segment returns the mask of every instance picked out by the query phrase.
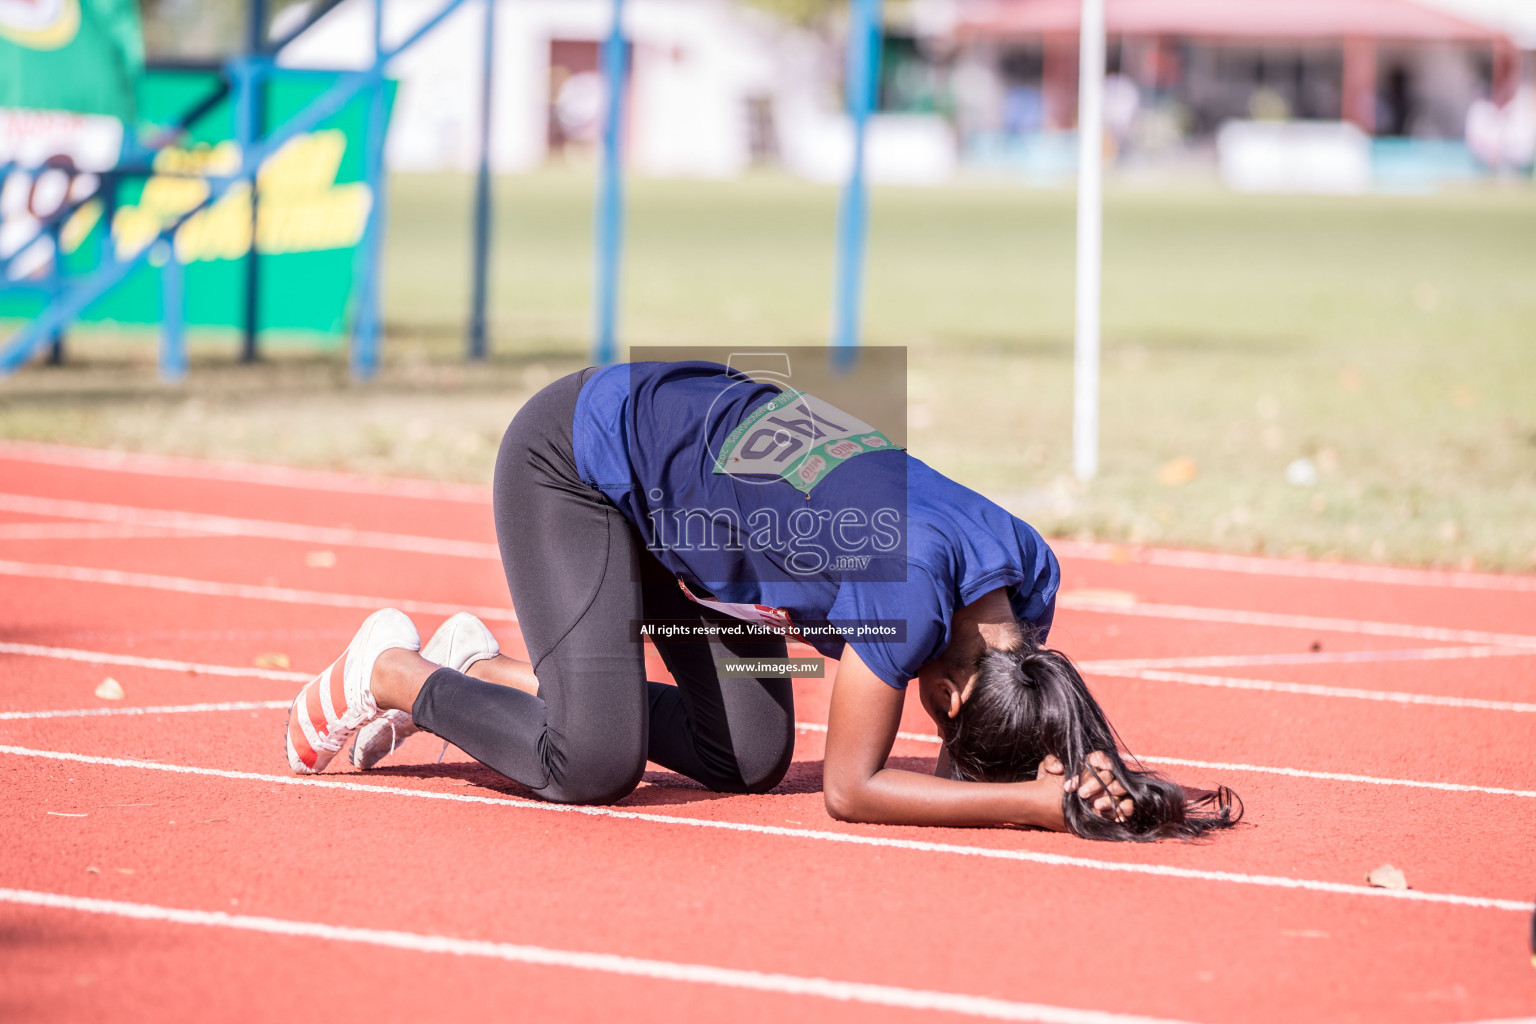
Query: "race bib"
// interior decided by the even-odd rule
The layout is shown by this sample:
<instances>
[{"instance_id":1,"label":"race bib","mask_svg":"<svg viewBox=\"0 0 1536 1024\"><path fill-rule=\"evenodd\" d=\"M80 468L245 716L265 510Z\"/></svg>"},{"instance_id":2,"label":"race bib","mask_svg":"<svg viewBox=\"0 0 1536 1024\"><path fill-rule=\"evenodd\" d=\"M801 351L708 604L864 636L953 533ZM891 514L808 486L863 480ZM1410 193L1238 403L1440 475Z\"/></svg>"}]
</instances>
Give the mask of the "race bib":
<instances>
[{"instance_id":1,"label":"race bib","mask_svg":"<svg viewBox=\"0 0 1536 1024\"><path fill-rule=\"evenodd\" d=\"M790 388L756 409L728 436L714 465L714 473L743 476L776 475L806 494L840 464L867 451L900 447L876 428L811 395Z\"/></svg>"}]
</instances>

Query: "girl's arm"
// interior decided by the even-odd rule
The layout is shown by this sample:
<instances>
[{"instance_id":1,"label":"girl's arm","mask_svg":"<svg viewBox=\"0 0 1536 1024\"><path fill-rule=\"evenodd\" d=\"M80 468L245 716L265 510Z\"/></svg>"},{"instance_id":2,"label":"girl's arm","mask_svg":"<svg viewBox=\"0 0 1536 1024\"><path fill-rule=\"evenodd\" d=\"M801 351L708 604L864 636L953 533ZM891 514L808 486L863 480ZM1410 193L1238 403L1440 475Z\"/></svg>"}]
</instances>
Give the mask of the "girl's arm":
<instances>
[{"instance_id":1,"label":"girl's arm","mask_svg":"<svg viewBox=\"0 0 1536 1024\"><path fill-rule=\"evenodd\" d=\"M1062 807L1064 791L1061 776L1042 773L1036 780L1014 783L982 783L954 780L883 767L897 734L905 693L882 682L849 646L844 649L832 693L824 767L824 798L828 813L839 820L874 823L944 826L1024 825L1066 830Z\"/></svg>"}]
</instances>

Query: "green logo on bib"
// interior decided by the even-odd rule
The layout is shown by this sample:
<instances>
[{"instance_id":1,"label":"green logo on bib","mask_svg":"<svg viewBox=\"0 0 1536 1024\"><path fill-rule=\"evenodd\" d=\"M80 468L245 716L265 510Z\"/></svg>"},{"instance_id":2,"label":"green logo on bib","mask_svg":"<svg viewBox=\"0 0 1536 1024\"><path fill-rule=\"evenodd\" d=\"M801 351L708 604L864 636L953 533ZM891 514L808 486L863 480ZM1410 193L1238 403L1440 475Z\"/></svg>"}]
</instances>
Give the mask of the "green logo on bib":
<instances>
[{"instance_id":1,"label":"green logo on bib","mask_svg":"<svg viewBox=\"0 0 1536 1024\"><path fill-rule=\"evenodd\" d=\"M900 447L876 428L811 395L790 388L751 412L726 440L714 466L714 473L741 476L777 476L808 495L821 480L845 461L869 451Z\"/></svg>"}]
</instances>

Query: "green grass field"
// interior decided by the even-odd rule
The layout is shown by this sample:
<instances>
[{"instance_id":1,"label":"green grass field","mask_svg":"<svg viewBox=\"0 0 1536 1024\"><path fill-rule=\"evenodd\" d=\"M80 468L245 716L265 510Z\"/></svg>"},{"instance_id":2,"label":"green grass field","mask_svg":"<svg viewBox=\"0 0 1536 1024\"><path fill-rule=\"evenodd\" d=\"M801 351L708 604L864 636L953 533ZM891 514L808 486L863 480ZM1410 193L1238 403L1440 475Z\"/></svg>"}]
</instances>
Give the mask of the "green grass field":
<instances>
[{"instance_id":1,"label":"green grass field","mask_svg":"<svg viewBox=\"0 0 1536 1024\"><path fill-rule=\"evenodd\" d=\"M1536 553L1536 191L1512 187L1431 197L1253 198L1207 189L1111 191L1106 208L1102 476L1084 488L1070 478L1073 198L1068 192L977 185L940 190L877 190L873 197L865 339L909 348L909 429L914 453L1053 533L1280 554L1531 571ZM468 179L442 176L393 179L386 285L387 369L372 385L349 384L342 356L276 348L263 367L236 367L229 339L201 339L189 383L172 389L155 382L150 335L78 331L75 366L31 368L0 386L0 435L484 481L504 423L531 388L583 363L590 333L592 179L574 170L499 180L493 319L495 360L480 368L459 363L468 287ZM624 276L622 334L628 344L817 344L827 339L836 192L765 175L727 184L632 181ZM1285 466L1305 456L1320 470L1316 487L1287 484Z\"/></svg>"}]
</instances>

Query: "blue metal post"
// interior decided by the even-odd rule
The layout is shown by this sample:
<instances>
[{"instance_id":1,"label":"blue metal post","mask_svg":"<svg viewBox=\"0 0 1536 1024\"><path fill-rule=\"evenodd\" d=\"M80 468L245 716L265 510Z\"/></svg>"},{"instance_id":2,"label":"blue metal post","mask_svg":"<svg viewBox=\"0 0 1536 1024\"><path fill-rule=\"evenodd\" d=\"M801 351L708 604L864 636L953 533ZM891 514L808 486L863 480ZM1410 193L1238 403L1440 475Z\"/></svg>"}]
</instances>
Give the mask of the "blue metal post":
<instances>
[{"instance_id":1,"label":"blue metal post","mask_svg":"<svg viewBox=\"0 0 1536 1024\"><path fill-rule=\"evenodd\" d=\"M383 76L383 65L387 58L383 46L384 0L374 0L374 69L377 74L369 95L368 120L363 144L365 148L365 179L372 199L356 266L356 290L357 302L350 359L351 371L354 379L369 380L377 371L379 362L381 253L386 202L383 159L386 127L386 81Z\"/></svg>"},{"instance_id":2,"label":"blue metal post","mask_svg":"<svg viewBox=\"0 0 1536 1024\"><path fill-rule=\"evenodd\" d=\"M496 0L485 0L485 17L482 56L480 143L480 157L476 184L473 244L473 285L469 335L469 359L477 361L487 357L486 319L488 265L491 224L490 140Z\"/></svg>"},{"instance_id":3,"label":"blue metal post","mask_svg":"<svg viewBox=\"0 0 1536 1024\"><path fill-rule=\"evenodd\" d=\"M165 252L165 260L160 270L161 302L162 310L159 370L161 379L168 382L179 382L186 376L188 365L184 327L184 268L175 251L174 236L170 239L155 243L157 250Z\"/></svg>"},{"instance_id":4,"label":"blue metal post","mask_svg":"<svg viewBox=\"0 0 1536 1024\"><path fill-rule=\"evenodd\" d=\"M840 200L837 231L837 260L833 344L839 347L851 347L859 345L867 216L867 195L865 179L865 139L868 119L876 103L880 60L881 30L881 0L852 0L846 54L845 83L846 98L853 129L852 166Z\"/></svg>"},{"instance_id":5,"label":"blue metal post","mask_svg":"<svg viewBox=\"0 0 1536 1024\"><path fill-rule=\"evenodd\" d=\"M613 0L611 30L603 45L602 58L607 94L596 224L596 328L592 358L593 364L604 365L614 362L617 354L616 325L618 280L623 227L622 154L626 57L626 45L622 21L623 0Z\"/></svg>"}]
</instances>

